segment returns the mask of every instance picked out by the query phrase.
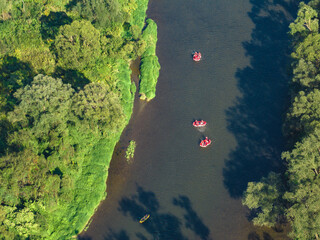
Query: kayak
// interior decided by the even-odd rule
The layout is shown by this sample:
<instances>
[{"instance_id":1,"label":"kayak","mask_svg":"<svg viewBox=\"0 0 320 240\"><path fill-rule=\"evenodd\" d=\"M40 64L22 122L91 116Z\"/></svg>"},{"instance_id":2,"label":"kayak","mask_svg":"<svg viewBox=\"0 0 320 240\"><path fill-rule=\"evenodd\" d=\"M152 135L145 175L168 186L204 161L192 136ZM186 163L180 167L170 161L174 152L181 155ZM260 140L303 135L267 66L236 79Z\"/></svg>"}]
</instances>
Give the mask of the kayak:
<instances>
[{"instance_id":1,"label":"kayak","mask_svg":"<svg viewBox=\"0 0 320 240\"><path fill-rule=\"evenodd\" d=\"M212 141L211 140L210 138L209 140L207 136L205 139L200 142L200 147L204 148L210 145Z\"/></svg>"},{"instance_id":2,"label":"kayak","mask_svg":"<svg viewBox=\"0 0 320 240\"><path fill-rule=\"evenodd\" d=\"M150 214L146 214L145 216L141 218L139 222L142 223L146 221L150 216Z\"/></svg>"},{"instance_id":3,"label":"kayak","mask_svg":"<svg viewBox=\"0 0 320 240\"><path fill-rule=\"evenodd\" d=\"M207 122L203 120L196 120L193 122L193 126L196 127L201 127L206 126Z\"/></svg>"}]
</instances>

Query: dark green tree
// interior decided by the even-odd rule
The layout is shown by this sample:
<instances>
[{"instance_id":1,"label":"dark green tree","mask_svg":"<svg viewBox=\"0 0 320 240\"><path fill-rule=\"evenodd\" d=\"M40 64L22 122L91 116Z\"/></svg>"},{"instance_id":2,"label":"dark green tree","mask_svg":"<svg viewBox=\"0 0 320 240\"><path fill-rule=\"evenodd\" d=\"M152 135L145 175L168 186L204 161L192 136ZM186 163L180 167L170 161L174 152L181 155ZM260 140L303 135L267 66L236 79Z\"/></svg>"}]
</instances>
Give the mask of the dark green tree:
<instances>
[{"instance_id":1,"label":"dark green tree","mask_svg":"<svg viewBox=\"0 0 320 240\"><path fill-rule=\"evenodd\" d=\"M51 39L55 39L55 38L59 31L59 27L60 27L64 25L69 24L73 21L72 20L70 17L69 18L65 12L50 12L48 16L45 15L41 16L40 20L41 22L41 33L42 37L44 40Z\"/></svg>"},{"instance_id":2,"label":"dark green tree","mask_svg":"<svg viewBox=\"0 0 320 240\"><path fill-rule=\"evenodd\" d=\"M320 107L319 109L320 101L320 90L316 89L307 94L301 90L298 94L294 99L294 101L288 112L287 117L293 121L294 118L296 128L300 129L300 131L304 131L304 134L312 132L316 129L320 127Z\"/></svg>"},{"instance_id":3,"label":"dark green tree","mask_svg":"<svg viewBox=\"0 0 320 240\"><path fill-rule=\"evenodd\" d=\"M256 210L256 216L253 220L253 223L260 226L268 226L270 227L275 225L281 215L284 215L284 204L282 199L282 195L284 192L284 187L282 182L281 175L271 172L266 178L262 178L260 182L249 182L246 192L244 193L244 197L242 203L252 210Z\"/></svg>"},{"instance_id":4,"label":"dark green tree","mask_svg":"<svg viewBox=\"0 0 320 240\"><path fill-rule=\"evenodd\" d=\"M297 38L305 37L312 32L317 34L319 26L317 17L318 15L317 11L310 6L306 4L302 1L299 6L299 10L297 15L298 15L294 23L291 23L289 27L290 27L291 31L290 32L291 35Z\"/></svg>"},{"instance_id":5,"label":"dark green tree","mask_svg":"<svg viewBox=\"0 0 320 240\"><path fill-rule=\"evenodd\" d=\"M101 134L105 136L115 133L122 129L125 122L125 117L118 95L110 91L109 87L104 83L90 83L85 86L83 90L82 90L74 96L73 101L72 109L75 115L82 121L81 125L97 133Z\"/></svg>"},{"instance_id":6,"label":"dark green tree","mask_svg":"<svg viewBox=\"0 0 320 240\"><path fill-rule=\"evenodd\" d=\"M299 59L294 65L292 82L296 84L298 84L297 89L299 89L314 88L319 87L320 82L320 78L319 71L312 62L307 62L303 59Z\"/></svg>"},{"instance_id":7,"label":"dark green tree","mask_svg":"<svg viewBox=\"0 0 320 240\"><path fill-rule=\"evenodd\" d=\"M319 63L320 46L320 34L310 34L297 46L296 46L295 50L292 54L293 58L298 60L303 59L305 62L314 64L318 70L320 66Z\"/></svg>"},{"instance_id":8,"label":"dark green tree","mask_svg":"<svg viewBox=\"0 0 320 240\"><path fill-rule=\"evenodd\" d=\"M291 191L286 193L284 196L285 199L290 202L292 206L287 210L287 216L291 224L292 231L290 234L291 237L295 239L305 239L303 240L319 239L320 229L320 181L318 176L316 179L311 181L307 181L302 184L291 189Z\"/></svg>"},{"instance_id":9,"label":"dark green tree","mask_svg":"<svg viewBox=\"0 0 320 240\"><path fill-rule=\"evenodd\" d=\"M61 27L58 35L56 38L55 45L57 51L58 59L58 64L63 68L81 70L92 67L100 56L101 54L100 37L100 33L90 22L82 20L84 21L74 21L69 25L65 25Z\"/></svg>"},{"instance_id":10,"label":"dark green tree","mask_svg":"<svg viewBox=\"0 0 320 240\"><path fill-rule=\"evenodd\" d=\"M90 22L98 28L108 28L114 26L118 23L124 22L128 16L128 13L125 13L119 1L113 0L78 0L76 4L72 9L72 10L77 12L81 18L89 20Z\"/></svg>"},{"instance_id":11,"label":"dark green tree","mask_svg":"<svg viewBox=\"0 0 320 240\"><path fill-rule=\"evenodd\" d=\"M292 186L296 184L302 184L307 181L311 181L319 175L320 171L320 131L319 127L310 134L303 138L301 142L297 142L293 150L282 153L282 157L286 162L288 166L287 172L288 176L288 181Z\"/></svg>"},{"instance_id":12,"label":"dark green tree","mask_svg":"<svg viewBox=\"0 0 320 240\"><path fill-rule=\"evenodd\" d=\"M70 85L65 84L64 85L60 79L56 79L42 75L37 75L31 84L22 89L19 89L14 95L19 102L19 105L15 108L13 112L9 113L9 120L17 130L11 137L11 141L17 144L28 148L39 154L50 154L51 151L58 148L64 137L68 135L67 123L70 118L71 99L74 92Z\"/></svg>"}]
</instances>

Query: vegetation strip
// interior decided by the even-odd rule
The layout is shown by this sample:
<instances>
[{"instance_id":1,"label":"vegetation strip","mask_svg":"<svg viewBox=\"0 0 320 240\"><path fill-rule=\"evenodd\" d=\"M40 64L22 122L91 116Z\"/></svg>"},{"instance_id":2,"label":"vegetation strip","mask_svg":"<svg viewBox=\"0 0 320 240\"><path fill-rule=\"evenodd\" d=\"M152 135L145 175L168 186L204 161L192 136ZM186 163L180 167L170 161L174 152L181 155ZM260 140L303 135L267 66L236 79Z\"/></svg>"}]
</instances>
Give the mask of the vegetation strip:
<instances>
[{"instance_id":1,"label":"vegetation strip","mask_svg":"<svg viewBox=\"0 0 320 240\"><path fill-rule=\"evenodd\" d=\"M106 196L106 182L109 165L115 145L118 141L123 130L131 117L136 86L131 80L130 63L138 57L143 56L151 49L155 49L156 39L150 41L147 35L150 23L152 27L152 37L156 37L156 26L153 21L147 20L148 25L144 31L148 0L59 0L55 1L23 0L11 1L5 0L0 3L0 134L0 227L1 239L69 239L82 231L102 199ZM154 97L156 78L152 78L152 90ZM157 60L154 64L159 68Z\"/></svg>"},{"instance_id":2,"label":"vegetation strip","mask_svg":"<svg viewBox=\"0 0 320 240\"><path fill-rule=\"evenodd\" d=\"M290 147L288 151L282 153L282 158L286 167L286 172L282 174L271 172L268 177L262 178L260 182L250 182L244 196L243 203L256 213L253 219L254 224L262 226L274 226L285 221L291 222L291 231L288 235L293 239L310 240L319 239L320 231L320 213L319 209L320 205L320 129L320 67L319 63L320 43L319 24L320 0L313 0L306 4L302 1L299 6L298 16L294 22L290 24L290 32L293 42L292 63L293 77L290 85L291 105L287 113L286 120L284 124L284 133L287 138Z\"/></svg>"}]
</instances>

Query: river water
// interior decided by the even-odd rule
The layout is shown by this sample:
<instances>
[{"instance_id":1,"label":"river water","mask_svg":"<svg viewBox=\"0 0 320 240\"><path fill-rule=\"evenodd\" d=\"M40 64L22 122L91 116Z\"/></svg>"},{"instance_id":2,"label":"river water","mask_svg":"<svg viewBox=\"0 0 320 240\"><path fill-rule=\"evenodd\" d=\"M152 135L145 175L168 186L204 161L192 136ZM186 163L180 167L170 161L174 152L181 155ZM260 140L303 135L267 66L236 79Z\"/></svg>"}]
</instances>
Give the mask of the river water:
<instances>
[{"instance_id":1,"label":"river water","mask_svg":"<svg viewBox=\"0 0 320 240\"><path fill-rule=\"evenodd\" d=\"M287 81L288 25L293 19L298 1L262 0L151 0L149 4L148 16L156 21L158 28L158 38L157 53L161 66L156 98L148 103L136 99L133 116L120 141L116 147L109 172L107 198L102 202L93 218L89 228L78 237L79 239L128 240L143 240L147 239L180 240L212 239L217 240L257 240L286 239L287 226L281 226L271 229L254 227L250 221L249 211L242 206L240 197L249 181L257 181L271 171L280 171L281 165L280 156L284 143L281 133L281 123L287 97ZM137 143L134 160L128 164L124 157L125 148L133 138ZM206 136L212 138L215 142L206 149L201 149L198 142ZM204 129L194 129L191 122L196 119L205 119L208 123ZM201 51L204 59L197 63L192 61L191 54L195 49ZM152 216L144 223L139 225L139 219L147 213ZM133 66L133 78L137 74L136 67Z\"/></svg>"}]
</instances>

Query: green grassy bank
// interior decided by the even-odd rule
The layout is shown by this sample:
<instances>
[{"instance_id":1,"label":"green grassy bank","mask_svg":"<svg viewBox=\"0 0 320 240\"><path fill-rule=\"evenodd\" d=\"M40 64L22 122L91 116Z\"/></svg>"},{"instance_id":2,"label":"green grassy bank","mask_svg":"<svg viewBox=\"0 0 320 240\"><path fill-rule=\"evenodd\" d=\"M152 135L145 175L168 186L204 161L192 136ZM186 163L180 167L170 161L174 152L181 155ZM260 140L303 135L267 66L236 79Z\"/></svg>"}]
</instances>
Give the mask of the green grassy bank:
<instances>
[{"instance_id":1,"label":"green grassy bank","mask_svg":"<svg viewBox=\"0 0 320 240\"><path fill-rule=\"evenodd\" d=\"M106 196L106 182L109 166L114 148L131 117L136 86L130 79L131 74L130 63L140 56L144 57L151 47L155 49L156 40L149 41L146 36L151 23L154 35L155 23L147 19L147 26L144 31L148 0L78 0L60 0L56 1L24 0L11 1L5 0L0 3L0 168L0 239L69 239L82 231L99 204ZM158 62L153 62L159 69Z\"/></svg>"},{"instance_id":2,"label":"green grassy bank","mask_svg":"<svg viewBox=\"0 0 320 240\"><path fill-rule=\"evenodd\" d=\"M141 99L149 101L155 97L156 87L157 81L159 76L160 66L158 59L156 55L157 31L157 26L155 22L151 19L147 19L147 25L142 35L142 39L146 40L147 46L145 52L141 55L140 76L140 89L139 91Z\"/></svg>"}]
</instances>

